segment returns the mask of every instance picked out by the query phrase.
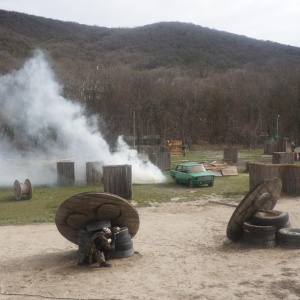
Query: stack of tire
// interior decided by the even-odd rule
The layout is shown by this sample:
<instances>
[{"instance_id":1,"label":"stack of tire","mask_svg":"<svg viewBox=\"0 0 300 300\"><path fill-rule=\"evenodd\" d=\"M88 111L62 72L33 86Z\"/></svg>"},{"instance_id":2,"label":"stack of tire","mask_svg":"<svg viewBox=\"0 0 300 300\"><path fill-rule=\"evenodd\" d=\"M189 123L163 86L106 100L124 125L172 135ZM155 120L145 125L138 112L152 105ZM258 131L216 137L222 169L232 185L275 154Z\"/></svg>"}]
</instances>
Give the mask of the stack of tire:
<instances>
[{"instance_id":1,"label":"stack of tire","mask_svg":"<svg viewBox=\"0 0 300 300\"><path fill-rule=\"evenodd\" d=\"M111 258L123 258L132 256L134 254L133 243L127 227L122 227L121 226L120 231L116 236L115 245L115 251L111 253Z\"/></svg>"},{"instance_id":2,"label":"stack of tire","mask_svg":"<svg viewBox=\"0 0 300 300\"><path fill-rule=\"evenodd\" d=\"M254 246L265 248L270 248L276 246L278 242L279 245L286 244L282 239L282 233L290 230L291 225L289 221L289 217L288 213L283 211L269 210L259 211L254 214L251 219L243 223L243 241L247 244Z\"/></svg>"},{"instance_id":3,"label":"stack of tire","mask_svg":"<svg viewBox=\"0 0 300 300\"><path fill-rule=\"evenodd\" d=\"M85 252L86 248L86 244L92 235L96 232L101 230L105 227L111 228L111 223L109 220L100 221L89 224L86 226L86 230L78 230L78 245L77 260L77 264L91 264L96 262L95 256L86 256ZM115 250L116 251L112 252L111 258L123 258L128 257L134 254L133 243L127 227L121 227L119 232L116 236L115 246Z\"/></svg>"}]
</instances>

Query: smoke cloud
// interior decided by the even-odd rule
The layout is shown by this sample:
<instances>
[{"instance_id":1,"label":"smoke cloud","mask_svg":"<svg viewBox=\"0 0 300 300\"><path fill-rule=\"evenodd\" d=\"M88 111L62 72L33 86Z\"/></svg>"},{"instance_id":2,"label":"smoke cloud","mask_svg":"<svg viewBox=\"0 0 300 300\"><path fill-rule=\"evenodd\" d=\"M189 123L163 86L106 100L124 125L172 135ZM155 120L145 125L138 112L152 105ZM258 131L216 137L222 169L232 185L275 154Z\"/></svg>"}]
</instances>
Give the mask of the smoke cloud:
<instances>
[{"instance_id":1,"label":"smoke cloud","mask_svg":"<svg viewBox=\"0 0 300 300\"><path fill-rule=\"evenodd\" d=\"M0 132L0 186L12 186L16 179L23 183L27 177L35 185L55 185L57 180L56 169L56 161L67 159L75 162L75 177L77 182L85 182L85 162L99 161L103 165L120 165L127 164L132 165L132 183L159 183L165 181L165 177L159 169L149 161L145 162L140 159L136 150L130 148L120 136L117 140L117 151L111 152L107 143L98 129L96 117L88 118L84 116L84 108L62 96L62 88L55 79L55 75L42 51L37 50L32 58L27 61L22 68L0 77L0 124L10 124L2 127L4 132ZM26 152L23 145L27 145Z\"/></svg>"}]
</instances>

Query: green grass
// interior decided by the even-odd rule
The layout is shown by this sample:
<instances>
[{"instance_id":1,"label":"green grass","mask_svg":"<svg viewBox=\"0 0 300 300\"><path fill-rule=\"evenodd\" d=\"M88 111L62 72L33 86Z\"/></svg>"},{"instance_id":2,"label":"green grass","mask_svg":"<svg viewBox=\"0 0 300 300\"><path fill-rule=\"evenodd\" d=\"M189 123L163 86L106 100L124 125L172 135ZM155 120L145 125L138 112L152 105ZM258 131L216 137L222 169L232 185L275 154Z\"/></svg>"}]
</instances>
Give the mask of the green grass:
<instances>
[{"instance_id":1,"label":"green grass","mask_svg":"<svg viewBox=\"0 0 300 300\"><path fill-rule=\"evenodd\" d=\"M7 225L18 225L49 222L54 222L57 209L66 199L77 194L85 192L103 192L103 186L86 186L64 187L33 186L33 197L29 200L16 200L14 196L12 188L0 188L0 226ZM209 187L205 186L191 189L184 185L175 185L169 176L169 172L164 172L167 178L167 182L159 184L138 185L136 184L132 185L132 192L133 196L132 203L137 207L149 206L155 203L161 203L173 201L182 202L202 199L206 200L216 196L221 196L226 199L237 202L241 201L249 190L249 176L241 169L238 176L216 177L214 187ZM222 162L223 150L200 150L188 152L186 156L176 157L172 157L172 165L180 161L203 161L210 162L215 161ZM262 158L263 149L256 150L239 150L239 161L258 160Z\"/></svg>"}]
</instances>

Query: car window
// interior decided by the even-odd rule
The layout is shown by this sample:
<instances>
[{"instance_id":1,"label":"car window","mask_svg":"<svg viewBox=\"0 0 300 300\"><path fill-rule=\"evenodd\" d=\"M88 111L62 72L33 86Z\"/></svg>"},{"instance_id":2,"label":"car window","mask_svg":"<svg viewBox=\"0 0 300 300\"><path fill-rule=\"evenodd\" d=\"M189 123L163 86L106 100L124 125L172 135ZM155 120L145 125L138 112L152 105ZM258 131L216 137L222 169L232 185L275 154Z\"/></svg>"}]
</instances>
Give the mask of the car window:
<instances>
[{"instance_id":1,"label":"car window","mask_svg":"<svg viewBox=\"0 0 300 300\"><path fill-rule=\"evenodd\" d=\"M196 165L192 166L189 166L188 169L188 173L192 173L206 171L205 167L202 165Z\"/></svg>"},{"instance_id":2,"label":"car window","mask_svg":"<svg viewBox=\"0 0 300 300\"><path fill-rule=\"evenodd\" d=\"M178 165L176 169L177 171L181 171L182 167L181 165Z\"/></svg>"},{"instance_id":3,"label":"car window","mask_svg":"<svg viewBox=\"0 0 300 300\"><path fill-rule=\"evenodd\" d=\"M181 171L183 172L187 172L187 167L183 166Z\"/></svg>"}]
</instances>

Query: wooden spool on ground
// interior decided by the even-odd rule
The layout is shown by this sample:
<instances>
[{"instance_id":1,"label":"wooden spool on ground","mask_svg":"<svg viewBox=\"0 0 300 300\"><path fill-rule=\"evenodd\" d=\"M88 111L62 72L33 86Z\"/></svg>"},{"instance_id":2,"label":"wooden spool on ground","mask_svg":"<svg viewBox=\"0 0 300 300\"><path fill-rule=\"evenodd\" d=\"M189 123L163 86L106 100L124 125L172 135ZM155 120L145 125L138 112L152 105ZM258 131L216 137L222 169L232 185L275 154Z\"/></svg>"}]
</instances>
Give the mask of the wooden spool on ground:
<instances>
[{"instance_id":1,"label":"wooden spool on ground","mask_svg":"<svg viewBox=\"0 0 300 300\"><path fill-rule=\"evenodd\" d=\"M57 210L55 221L58 231L67 239L74 244L78 244L78 232L81 230L86 230L88 225L99 221L108 220L110 221L112 226L127 227L132 239L139 229L139 217L138 213L134 207L124 199L116 195L105 193L97 193L89 192L75 195L64 201Z\"/></svg>"},{"instance_id":2,"label":"wooden spool on ground","mask_svg":"<svg viewBox=\"0 0 300 300\"><path fill-rule=\"evenodd\" d=\"M32 187L31 183L29 179L26 179L24 183L21 183L17 180L15 180L14 185L14 193L16 200L21 200L19 199L23 198L28 200L32 198Z\"/></svg>"}]
</instances>

